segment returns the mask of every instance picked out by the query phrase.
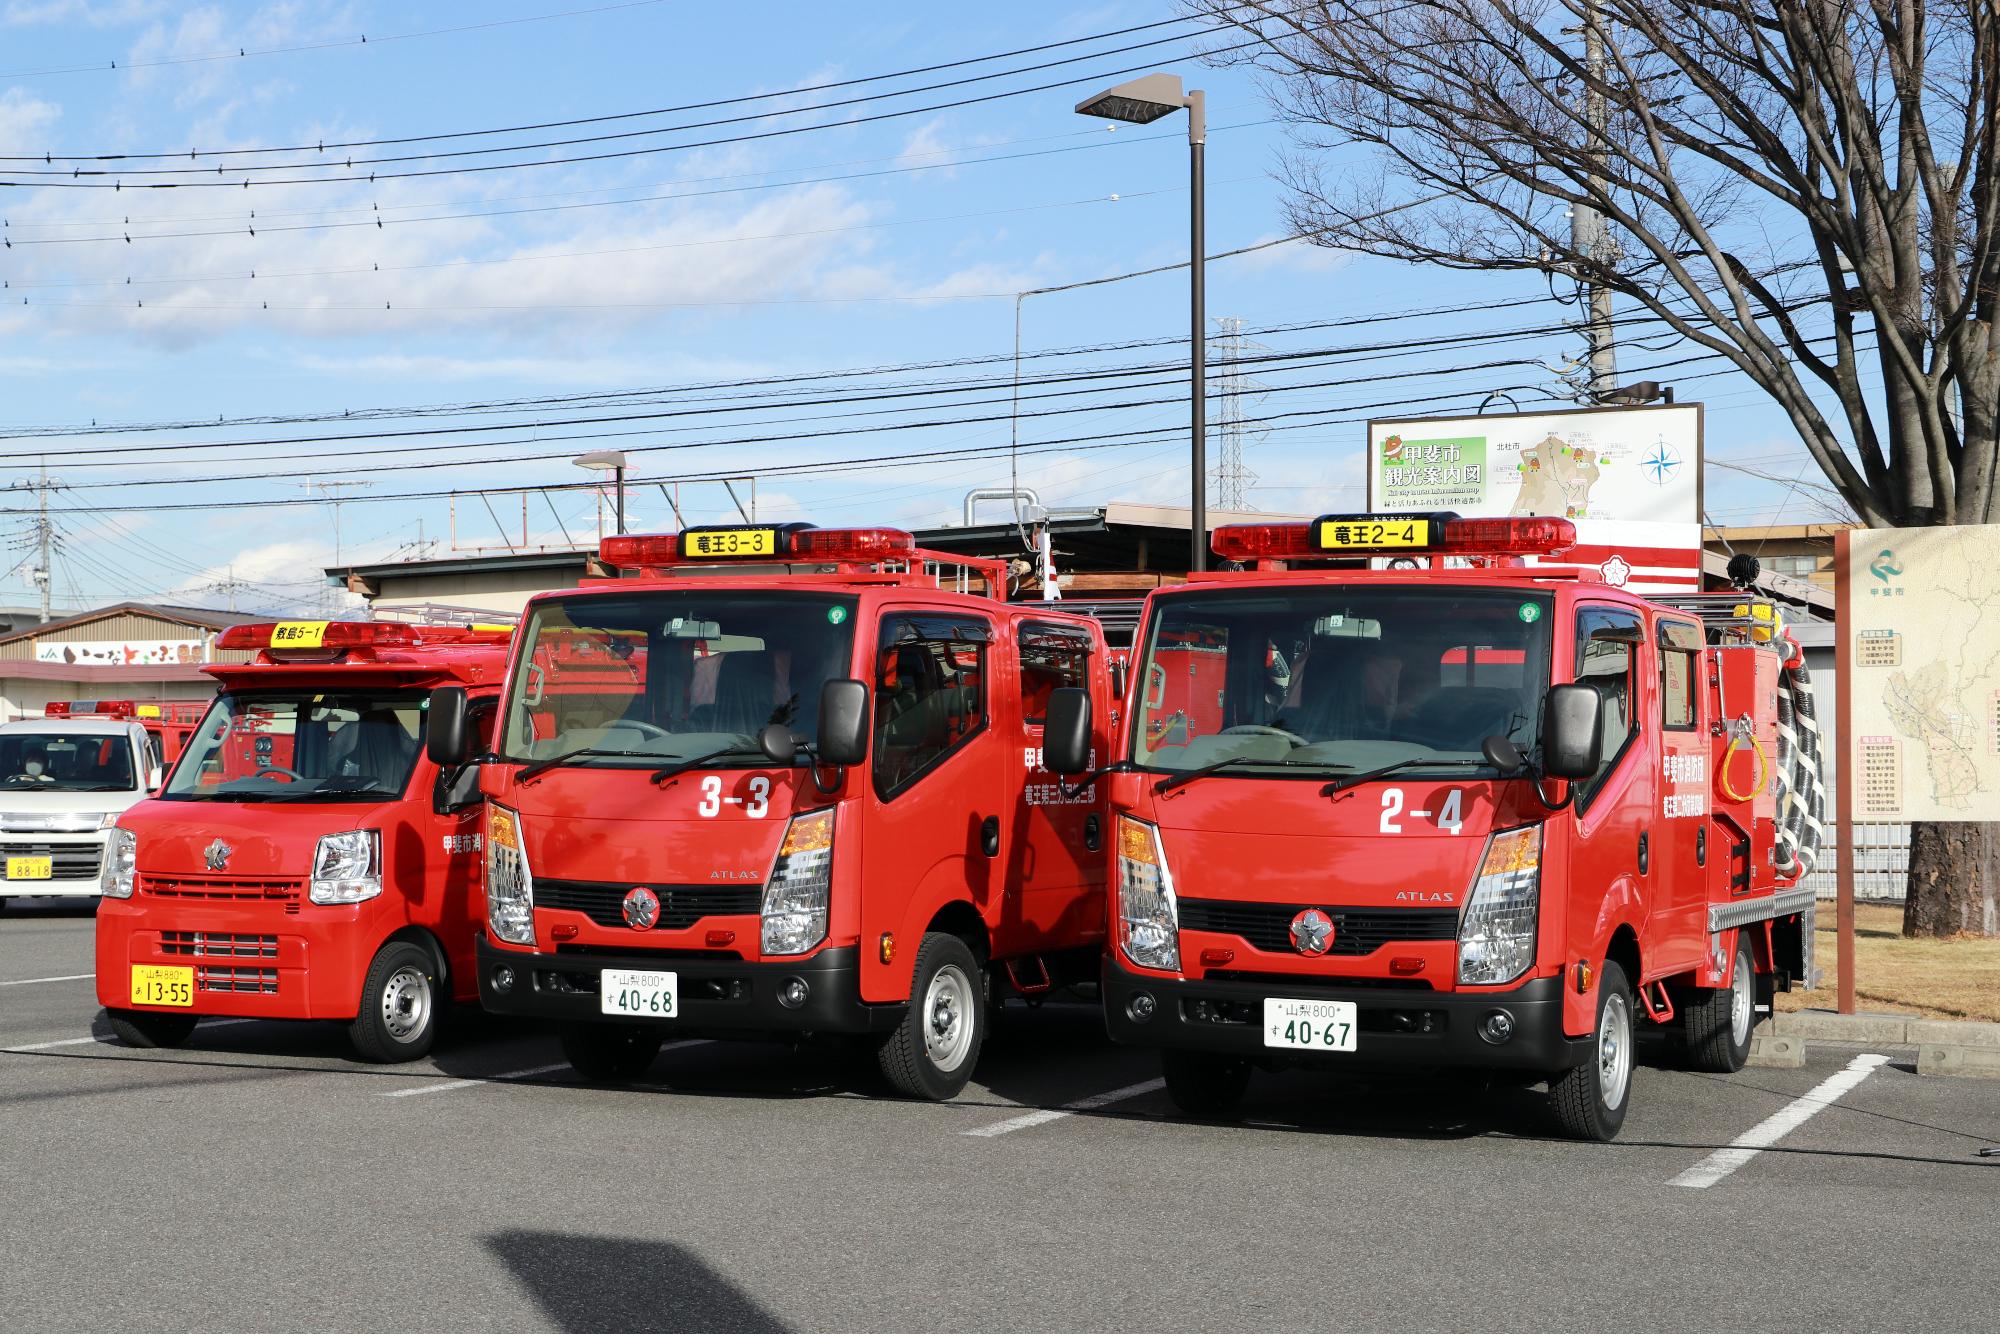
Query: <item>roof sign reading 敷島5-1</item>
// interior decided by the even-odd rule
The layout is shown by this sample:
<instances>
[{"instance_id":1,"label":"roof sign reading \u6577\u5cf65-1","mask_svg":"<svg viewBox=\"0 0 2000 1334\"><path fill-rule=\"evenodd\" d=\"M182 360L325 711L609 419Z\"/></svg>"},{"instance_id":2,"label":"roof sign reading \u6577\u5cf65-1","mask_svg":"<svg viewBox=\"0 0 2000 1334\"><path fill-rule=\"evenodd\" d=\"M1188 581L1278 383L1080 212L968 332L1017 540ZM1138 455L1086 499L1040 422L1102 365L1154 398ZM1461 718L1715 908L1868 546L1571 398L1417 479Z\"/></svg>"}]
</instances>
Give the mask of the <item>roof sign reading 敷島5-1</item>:
<instances>
[{"instance_id":1,"label":"roof sign reading \u6577\u5cf65-1","mask_svg":"<svg viewBox=\"0 0 2000 1334\"><path fill-rule=\"evenodd\" d=\"M1847 534L1840 629L1847 642L1851 713L1841 761L1850 766L1855 820L1964 822L1991 819L2000 808L2000 525L1854 530Z\"/></svg>"}]
</instances>

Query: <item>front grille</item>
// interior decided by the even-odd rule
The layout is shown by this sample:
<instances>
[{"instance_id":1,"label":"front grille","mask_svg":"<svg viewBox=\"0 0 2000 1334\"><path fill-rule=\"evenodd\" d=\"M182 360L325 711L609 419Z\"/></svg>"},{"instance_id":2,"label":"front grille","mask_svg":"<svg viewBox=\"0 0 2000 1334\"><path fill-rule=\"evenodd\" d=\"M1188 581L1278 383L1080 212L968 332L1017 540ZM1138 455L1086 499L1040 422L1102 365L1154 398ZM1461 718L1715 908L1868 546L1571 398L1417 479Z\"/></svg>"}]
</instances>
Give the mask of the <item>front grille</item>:
<instances>
[{"instance_id":1,"label":"front grille","mask_svg":"<svg viewBox=\"0 0 2000 1334\"><path fill-rule=\"evenodd\" d=\"M661 910L657 930L685 929L706 917L759 914L762 904L763 886L647 885L660 898ZM533 888L535 907L584 912L597 926L624 928L623 899L636 886L629 884L537 880Z\"/></svg>"},{"instance_id":2,"label":"front grille","mask_svg":"<svg viewBox=\"0 0 2000 1334\"><path fill-rule=\"evenodd\" d=\"M215 966L203 966L196 969L196 989L205 992L264 994L273 995L278 993L278 973L276 969Z\"/></svg>"},{"instance_id":3,"label":"front grille","mask_svg":"<svg viewBox=\"0 0 2000 1334\"><path fill-rule=\"evenodd\" d=\"M168 930L161 933L160 951L165 955L226 958L276 958L278 954L278 938L274 935L260 935Z\"/></svg>"},{"instance_id":4,"label":"front grille","mask_svg":"<svg viewBox=\"0 0 2000 1334\"><path fill-rule=\"evenodd\" d=\"M1397 909L1345 908L1311 904L1275 904L1182 899L1178 908L1181 928L1239 936L1255 949L1276 953L1295 953L1290 937L1290 924L1299 912L1317 906L1334 920L1335 933L1329 956L1368 956L1388 943L1455 940L1458 933L1458 912L1454 909Z\"/></svg>"},{"instance_id":5,"label":"front grille","mask_svg":"<svg viewBox=\"0 0 2000 1334\"><path fill-rule=\"evenodd\" d=\"M1332 977L1310 974L1273 973L1231 969L1208 969L1202 975L1202 980L1252 983L1270 988L1286 996L1307 997L1315 995L1322 988L1360 988L1383 991L1415 991L1428 992L1436 989L1431 982L1422 978L1364 977Z\"/></svg>"},{"instance_id":6,"label":"front grille","mask_svg":"<svg viewBox=\"0 0 2000 1334\"><path fill-rule=\"evenodd\" d=\"M47 857L51 859L51 878L57 880L95 880L100 876L102 845L98 843L10 842L0 843L0 858L29 857Z\"/></svg>"},{"instance_id":7,"label":"front grille","mask_svg":"<svg viewBox=\"0 0 2000 1334\"><path fill-rule=\"evenodd\" d=\"M287 879L242 879L195 875L160 875L141 874L138 888L146 895L169 898L240 902L282 902L286 914L297 914L303 881Z\"/></svg>"}]
</instances>

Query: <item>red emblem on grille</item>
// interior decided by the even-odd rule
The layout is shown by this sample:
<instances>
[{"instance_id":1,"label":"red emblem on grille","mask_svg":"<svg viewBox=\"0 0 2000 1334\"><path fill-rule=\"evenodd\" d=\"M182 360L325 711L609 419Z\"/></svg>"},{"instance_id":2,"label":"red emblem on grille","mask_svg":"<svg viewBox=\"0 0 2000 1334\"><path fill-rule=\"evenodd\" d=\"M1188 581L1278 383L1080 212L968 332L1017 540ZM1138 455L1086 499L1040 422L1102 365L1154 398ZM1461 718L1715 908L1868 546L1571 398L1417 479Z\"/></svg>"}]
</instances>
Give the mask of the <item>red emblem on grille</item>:
<instances>
[{"instance_id":1,"label":"red emblem on grille","mask_svg":"<svg viewBox=\"0 0 2000 1334\"><path fill-rule=\"evenodd\" d=\"M661 907L660 900L653 890L640 885L630 890L623 899L622 912L625 922L635 930L649 930L658 923Z\"/></svg>"}]
</instances>

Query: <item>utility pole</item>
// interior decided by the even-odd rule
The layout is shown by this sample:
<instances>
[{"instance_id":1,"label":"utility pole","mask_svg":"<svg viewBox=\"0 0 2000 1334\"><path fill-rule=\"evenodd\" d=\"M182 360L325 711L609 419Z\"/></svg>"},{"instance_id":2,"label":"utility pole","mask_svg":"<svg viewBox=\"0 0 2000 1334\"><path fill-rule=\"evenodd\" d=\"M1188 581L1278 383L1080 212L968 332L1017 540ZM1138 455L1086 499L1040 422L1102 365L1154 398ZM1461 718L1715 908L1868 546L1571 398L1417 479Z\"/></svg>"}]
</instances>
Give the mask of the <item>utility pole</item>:
<instances>
[{"instance_id":1,"label":"utility pole","mask_svg":"<svg viewBox=\"0 0 2000 1334\"><path fill-rule=\"evenodd\" d=\"M373 486L373 481L360 480L328 481L310 478L299 486L310 494L317 494L331 503L335 546L335 567L342 564L342 542L340 508L346 491ZM318 596L323 608L330 604L332 596L331 588L322 588Z\"/></svg>"},{"instance_id":2,"label":"utility pole","mask_svg":"<svg viewBox=\"0 0 2000 1334\"><path fill-rule=\"evenodd\" d=\"M37 538L39 546L39 560L32 576L40 588L40 621L45 624L51 619L52 579L52 533L47 506L49 484L45 458L41 464L38 484L36 488L38 497Z\"/></svg>"},{"instance_id":3,"label":"utility pole","mask_svg":"<svg viewBox=\"0 0 2000 1334\"><path fill-rule=\"evenodd\" d=\"M1612 292L1601 276L1615 260L1604 217L1596 208L1581 202L1572 208L1572 247L1580 257L1586 304L1587 374L1584 397L1593 404L1617 386L1616 356L1612 327ZM1608 192L1608 180L1604 168L1608 135L1608 107L1604 89L1608 71L1601 11L1593 4L1584 17L1583 30L1588 85L1585 91L1586 157L1592 165L1587 177L1592 192Z\"/></svg>"}]
</instances>

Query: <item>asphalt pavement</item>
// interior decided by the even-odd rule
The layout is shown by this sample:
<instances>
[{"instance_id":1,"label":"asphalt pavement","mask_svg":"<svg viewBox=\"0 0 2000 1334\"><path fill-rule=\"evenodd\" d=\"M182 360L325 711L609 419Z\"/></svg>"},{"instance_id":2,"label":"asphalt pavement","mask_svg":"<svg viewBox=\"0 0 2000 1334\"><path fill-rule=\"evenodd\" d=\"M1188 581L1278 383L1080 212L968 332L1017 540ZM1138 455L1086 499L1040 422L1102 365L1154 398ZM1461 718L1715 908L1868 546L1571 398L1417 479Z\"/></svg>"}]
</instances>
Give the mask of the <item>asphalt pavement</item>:
<instances>
[{"instance_id":1,"label":"asphalt pavement","mask_svg":"<svg viewBox=\"0 0 2000 1334\"><path fill-rule=\"evenodd\" d=\"M1556 1139L1536 1092L1433 1080L1260 1075L1239 1124L1197 1124L1174 1115L1151 1056L1108 1045L1093 1007L1075 1003L1006 1010L971 1089L945 1106L893 1099L856 1048L708 1042L670 1045L638 1084L584 1087L570 1076L548 1032L460 1013L432 1060L394 1068L353 1061L338 1026L253 1022L205 1024L181 1051L133 1051L112 1044L90 982L92 918L73 907L28 904L0 916L0 1330L528 1329L559 1330L1520 1329L1685 1326L1970 1330L1992 1328L2000 1276L2000 1156L2000 1083L1917 1077L1908 1052L1813 1045L1805 1068L1708 1076L1643 1065L1622 1140L1599 1146Z\"/></svg>"}]
</instances>

